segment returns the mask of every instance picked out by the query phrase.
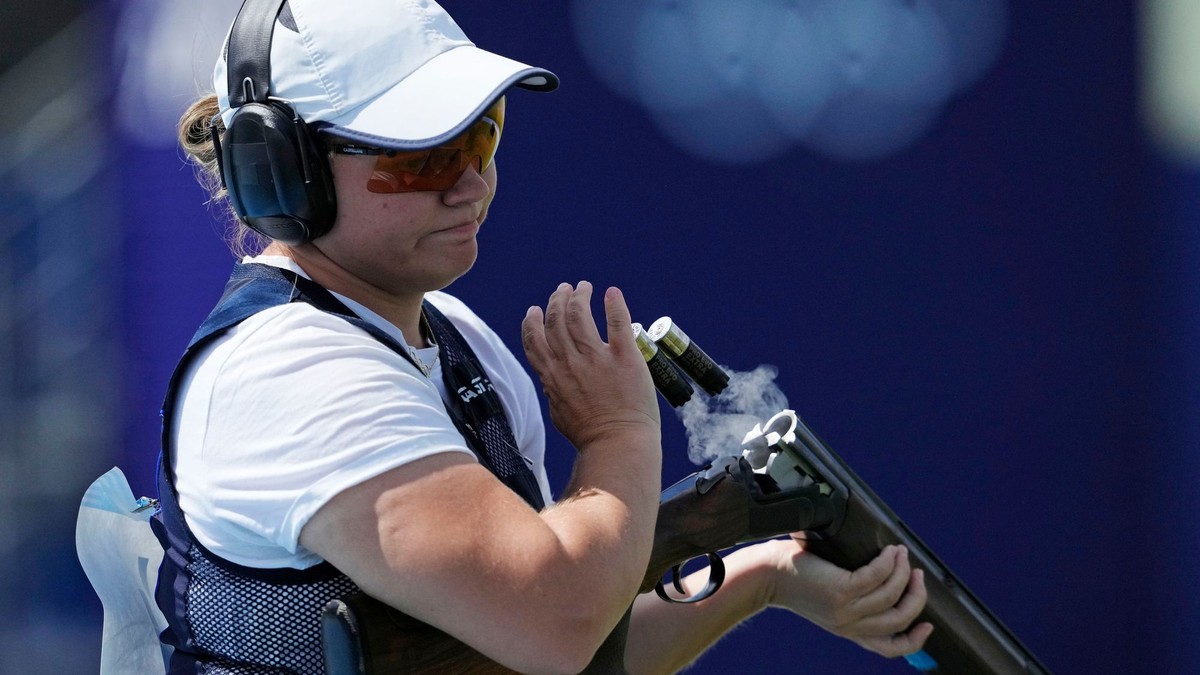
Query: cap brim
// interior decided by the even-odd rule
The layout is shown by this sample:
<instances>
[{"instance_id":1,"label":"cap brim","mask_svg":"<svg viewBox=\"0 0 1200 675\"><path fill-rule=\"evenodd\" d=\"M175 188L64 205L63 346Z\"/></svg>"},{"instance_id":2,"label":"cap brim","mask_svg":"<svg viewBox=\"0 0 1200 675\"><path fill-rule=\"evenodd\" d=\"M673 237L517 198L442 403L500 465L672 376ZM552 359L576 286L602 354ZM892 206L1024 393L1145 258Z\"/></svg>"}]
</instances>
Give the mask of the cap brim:
<instances>
[{"instance_id":1,"label":"cap brim","mask_svg":"<svg viewBox=\"0 0 1200 675\"><path fill-rule=\"evenodd\" d=\"M383 148L401 150L433 147L453 138L463 132L497 99L513 86L538 91L553 91L560 81L553 73L471 46L460 46L437 55L396 85L371 101L335 117L315 123L320 132Z\"/></svg>"}]
</instances>

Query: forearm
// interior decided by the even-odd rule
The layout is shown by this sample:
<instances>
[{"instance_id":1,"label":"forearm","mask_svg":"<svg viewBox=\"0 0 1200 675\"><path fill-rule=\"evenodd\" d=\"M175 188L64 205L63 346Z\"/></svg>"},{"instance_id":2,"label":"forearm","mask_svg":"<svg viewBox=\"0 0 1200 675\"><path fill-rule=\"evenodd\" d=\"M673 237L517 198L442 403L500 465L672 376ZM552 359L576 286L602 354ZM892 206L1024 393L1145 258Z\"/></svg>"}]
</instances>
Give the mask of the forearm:
<instances>
[{"instance_id":1,"label":"forearm","mask_svg":"<svg viewBox=\"0 0 1200 675\"><path fill-rule=\"evenodd\" d=\"M453 636L491 658L521 672L572 672L584 666L633 600L646 562L643 558L636 573L615 574L608 568L635 549L639 558L652 539L654 504L630 505L627 484L595 489L540 513L533 510L485 468L458 453L447 453L412 462L340 493L307 522L300 543L330 561L371 596Z\"/></svg>"},{"instance_id":2,"label":"forearm","mask_svg":"<svg viewBox=\"0 0 1200 675\"><path fill-rule=\"evenodd\" d=\"M575 568L577 583L599 591L589 609L594 612L601 609L615 621L621 616L634 596L645 574L652 546L661 484L661 454L659 438L648 433L598 442L580 454L563 499L541 515L561 543L564 552Z\"/></svg>"},{"instance_id":3,"label":"forearm","mask_svg":"<svg viewBox=\"0 0 1200 675\"><path fill-rule=\"evenodd\" d=\"M725 634L766 607L771 593L772 572L771 557L768 553L771 541L737 550L724 557L726 579L719 591L703 601L692 604L673 604L665 602L655 594L644 594L636 601L626 650L625 665L631 675L677 672L693 662ZM685 578L685 587L694 590L704 586L708 571L701 570Z\"/></svg>"}]
</instances>

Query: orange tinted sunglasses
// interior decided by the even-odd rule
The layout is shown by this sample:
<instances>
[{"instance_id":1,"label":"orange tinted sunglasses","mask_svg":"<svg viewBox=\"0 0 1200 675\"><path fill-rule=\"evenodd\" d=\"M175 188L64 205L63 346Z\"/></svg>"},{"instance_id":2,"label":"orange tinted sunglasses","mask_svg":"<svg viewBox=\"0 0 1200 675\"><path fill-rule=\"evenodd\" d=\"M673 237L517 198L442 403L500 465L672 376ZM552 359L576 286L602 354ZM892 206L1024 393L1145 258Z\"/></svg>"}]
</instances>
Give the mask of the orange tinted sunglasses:
<instances>
[{"instance_id":1,"label":"orange tinted sunglasses","mask_svg":"<svg viewBox=\"0 0 1200 675\"><path fill-rule=\"evenodd\" d=\"M417 150L392 150L349 143L334 144L329 148L337 154L378 156L372 175L367 184L368 191L382 194L424 191L444 191L454 186L468 167L474 164L480 173L486 170L494 160L504 125L505 97L501 97L475 122L463 133L447 142L432 148Z\"/></svg>"}]
</instances>

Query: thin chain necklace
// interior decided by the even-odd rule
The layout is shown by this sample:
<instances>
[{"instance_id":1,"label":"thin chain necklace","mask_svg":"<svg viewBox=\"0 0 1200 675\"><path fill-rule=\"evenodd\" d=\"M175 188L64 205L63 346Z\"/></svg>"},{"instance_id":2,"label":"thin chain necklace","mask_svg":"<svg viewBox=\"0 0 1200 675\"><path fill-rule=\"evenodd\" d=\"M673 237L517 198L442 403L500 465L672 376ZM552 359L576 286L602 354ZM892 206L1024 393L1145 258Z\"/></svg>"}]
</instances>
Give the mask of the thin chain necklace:
<instances>
[{"instance_id":1,"label":"thin chain necklace","mask_svg":"<svg viewBox=\"0 0 1200 675\"><path fill-rule=\"evenodd\" d=\"M428 323L424 310L422 309L419 322L419 337L423 339L430 347L436 347L437 343L434 337L433 332ZM425 377L430 378L432 369L421 357L418 349L410 345L406 345L413 361L421 371Z\"/></svg>"}]
</instances>

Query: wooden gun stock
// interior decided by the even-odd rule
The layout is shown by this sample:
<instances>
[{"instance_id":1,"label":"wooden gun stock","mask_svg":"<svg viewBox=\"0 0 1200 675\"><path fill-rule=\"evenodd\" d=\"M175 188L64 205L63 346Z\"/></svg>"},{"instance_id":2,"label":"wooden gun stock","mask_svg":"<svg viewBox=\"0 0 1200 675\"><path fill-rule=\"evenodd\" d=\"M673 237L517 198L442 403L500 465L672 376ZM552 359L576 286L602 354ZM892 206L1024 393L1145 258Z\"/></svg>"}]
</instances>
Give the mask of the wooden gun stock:
<instances>
[{"instance_id":1,"label":"wooden gun stock","mask_svg":"<svg viewBox=\"0 0 1200 675\"><path fill-rule=\"evenodd\" d=\"M762 486L763 478L754 473L748 463L740 457L728 456L672 485L662 493L651 557L640 591L644 593L655 589L667 572L689 560L743 543L762 540L781 535L827 526L836 519L840 511L839 503L821 494L819 486L811 485L784 491Z\"/></svg>"},{"instance_id":2,"label":"wooden gun stock","mask_svg":"<svg viewBox=\"0 0 1200 675\"><path fill-rule=\"evenodd\" d=\"M517 673L488 658L464 643L363 593L332 600L326 607L322 620L323 655L327 675L371 675L415 673L477 675L509 675Z\"/></svg>"}]
</instances>

